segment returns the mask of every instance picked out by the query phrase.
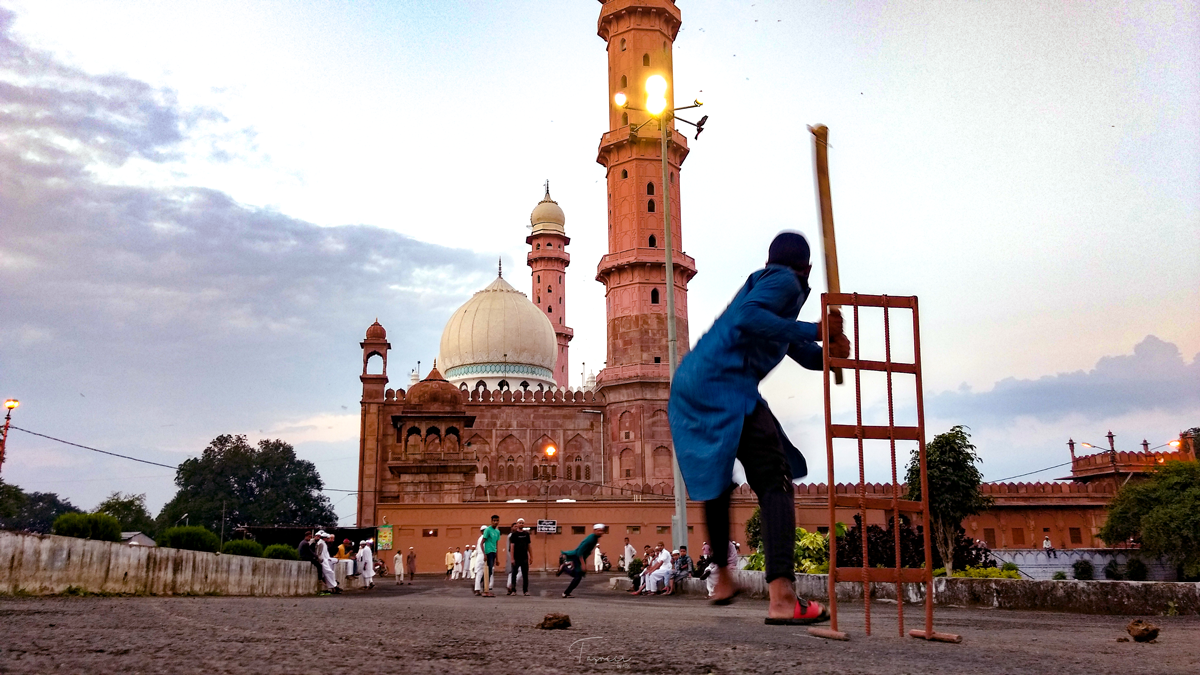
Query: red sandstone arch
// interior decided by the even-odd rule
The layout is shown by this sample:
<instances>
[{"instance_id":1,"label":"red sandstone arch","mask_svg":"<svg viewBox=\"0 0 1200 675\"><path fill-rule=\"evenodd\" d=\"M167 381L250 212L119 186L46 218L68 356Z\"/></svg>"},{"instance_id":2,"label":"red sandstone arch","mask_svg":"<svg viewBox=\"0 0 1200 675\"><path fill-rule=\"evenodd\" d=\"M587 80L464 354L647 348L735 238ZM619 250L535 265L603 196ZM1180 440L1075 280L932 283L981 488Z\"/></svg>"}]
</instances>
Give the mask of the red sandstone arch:
<instances>
[{"instance_id":1,"label":"red sandstone arch","mask_svg":"<svg viewBox=\"0 0 1200 675\"><path fill-rule=\"evenodd\" d=\"M665 441L671 439L667 413L664 409L657 409L650 415L647 428L647 439Z\"/></svg>"},{"instance_id":2,"label":"red sandstone arch","mask_svg":"<svg viewBox=\"0 0 1200 675\"><path fill-rule=\"evenodd\" d=\"M633 451L627 447L619 452L619 468L620 472L619 479L629 479L637 477Z\"/></svg>"},{"instance_id":3,"label":"red sandstone arch","mask_svg":"<svg viewBox=\"0 0 1200 675\"><path fill-rule=\"evenodd\" d=\"M670 449L664 446L659 446L653 450L652 455L653 478L668 478L672 476L671 454Z\"/></svg>"}]
</instances>

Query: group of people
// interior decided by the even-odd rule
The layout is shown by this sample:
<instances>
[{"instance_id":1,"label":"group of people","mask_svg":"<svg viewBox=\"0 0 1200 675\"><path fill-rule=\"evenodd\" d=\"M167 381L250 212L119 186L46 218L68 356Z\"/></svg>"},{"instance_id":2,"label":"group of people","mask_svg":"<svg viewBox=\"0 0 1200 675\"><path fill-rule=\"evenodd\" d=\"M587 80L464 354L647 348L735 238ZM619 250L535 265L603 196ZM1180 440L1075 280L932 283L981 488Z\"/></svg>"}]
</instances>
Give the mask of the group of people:
<instances>
[{"instance_id":1,"label":"group of people","mask_svg":"<svg viewBox=\"0 0 1200 675\"><path fill-rule=\"evenodd\" d=\"M673 594L682 580L691 577L707 580L709 598L714 597L714 590L718 577L717 572L721 566L714 558L709 543L704 541L700 557L693 562L686 545L670 551L661 540L656 546L644 545L641 556L626 537L622 561L623 569L629 570L634 559L641 560L641 569L631 594L638 595L654 595ZM740 546L737 542L729 541L726 564L736 569L739 565Z\"/></svg>"},{"instance_id":2,"label":"group of people","mask_svg":"<svg viewBox=\"0 0 1200 675\"><path fill-rule=\"evenodd\" d=\"M369 590L375 587L373 579L377 571L372 539L365 539L359 542L356 550L351 540L345 539L332 554L329 550L334 543L335 536L322 530L317 532L307 531L297 548L300 560L309 562L315 567L318 580L325 584L327 593L340 594L343 590L337 581L336 566L339 560L353 561L350 572L347 576L360 578L363 586Z\"/></svg>"}]
</instances>

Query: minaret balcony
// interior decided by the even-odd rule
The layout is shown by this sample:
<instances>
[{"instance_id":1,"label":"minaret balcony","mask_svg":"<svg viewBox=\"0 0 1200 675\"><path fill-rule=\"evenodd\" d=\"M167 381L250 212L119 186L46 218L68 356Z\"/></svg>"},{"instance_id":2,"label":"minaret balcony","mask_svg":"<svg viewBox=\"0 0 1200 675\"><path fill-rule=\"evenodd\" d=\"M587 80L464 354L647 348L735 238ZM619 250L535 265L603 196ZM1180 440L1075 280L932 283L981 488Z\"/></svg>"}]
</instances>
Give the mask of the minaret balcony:
<instances>
[{"instance_id":1,"label":"minaret balcony","mask_svg":"<svg viewBox=\"0 0 1200 675\"><path fill-rule=\"evenodd\" d=\"M603 282L606 276L616 270L627 267L649 265L665 265L665 248L646 248L629 249L607 254L602 257L597 269L597 280ZM679 251L673 251L672 260L676 274L683 273L686 281L694 277L696 273L695 259Z\"/></svg>"}]
</instances>

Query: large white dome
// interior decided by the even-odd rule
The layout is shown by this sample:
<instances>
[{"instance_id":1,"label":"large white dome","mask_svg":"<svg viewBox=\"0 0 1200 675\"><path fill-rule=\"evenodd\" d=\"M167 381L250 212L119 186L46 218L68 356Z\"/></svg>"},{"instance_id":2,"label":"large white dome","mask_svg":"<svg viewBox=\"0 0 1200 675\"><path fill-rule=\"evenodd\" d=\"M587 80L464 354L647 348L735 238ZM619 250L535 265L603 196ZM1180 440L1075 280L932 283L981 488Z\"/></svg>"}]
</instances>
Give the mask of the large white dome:
<instances>
[{"instance_id":1,"label":"large white dome","mask_svg":"<svg viewBox=\"0 0 1200 675\"><path fill-rule=\"evenodd\" d=\"M549 320L536 305L502 278L497 278L493 283L477 293L454 313L446 325L441 339L438 365L445 378L456 385L465 384L471 389L481 380L494 389L500 380L507 380L511 389L517 389L522 381L535 388L539 384L549 387L554 386L553 370L556 362L557 344L555 333Z\"/></svg>"}]
</instances>

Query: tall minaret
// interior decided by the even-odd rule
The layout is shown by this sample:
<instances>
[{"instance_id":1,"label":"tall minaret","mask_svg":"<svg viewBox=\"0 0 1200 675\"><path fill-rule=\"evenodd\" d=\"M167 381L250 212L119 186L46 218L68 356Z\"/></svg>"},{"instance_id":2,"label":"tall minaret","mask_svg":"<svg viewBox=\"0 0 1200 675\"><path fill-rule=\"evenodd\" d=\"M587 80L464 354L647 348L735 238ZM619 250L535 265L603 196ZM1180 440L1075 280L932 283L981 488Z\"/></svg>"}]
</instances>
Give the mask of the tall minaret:
<instances>
[{"instance_id":1,"label":"tall minaret","mask_svg":"<svg viewBox=\"0 0 1200 675\"><path fill-rule=\"evenodd\" d=\"M694 260L682 253L679 169L688 152L685 137L672 129L669 141L669 186L662 186L660 130L655 120L635 132L634 127L648 119L647 113L617 108L613 96L623 92L633 107L644 107L646 78L657 73L668 82L667 102L673 104L672 44L681 24L681 13L671 0L603 0L598 26L599 35L607 41L609 130L602 135L597 161L607 168L609 250L598 266L597 279L606 285L608 332L607 366L598 379L600 386L617 382L646 379L668 381L664 243L661 200L669 197L672 234L678 347L681 358L688 347L687 283L696 273Z\"/></svg>"},{"instance_id":2,"label":"tall minaret","mask_svg":"<svg viewBox=\"0 0 1200 675\"><path fill-rule=\"evenodd\" d=\"M565 235L565 214L555 201L551 199L547 180L544 199L532 210L530 219L532 231L525 241L532 247L526 260L532 271L532 290L530 298L546 315L553 327L556 335L558 350L554 371L554 378L559 387L567 388L569 381L568 345L573 336L573 330L565 324L566 309L565 294L565 269L570 263L570 257L565 249L571 239Z\"/></svg>"}]
</instances>

